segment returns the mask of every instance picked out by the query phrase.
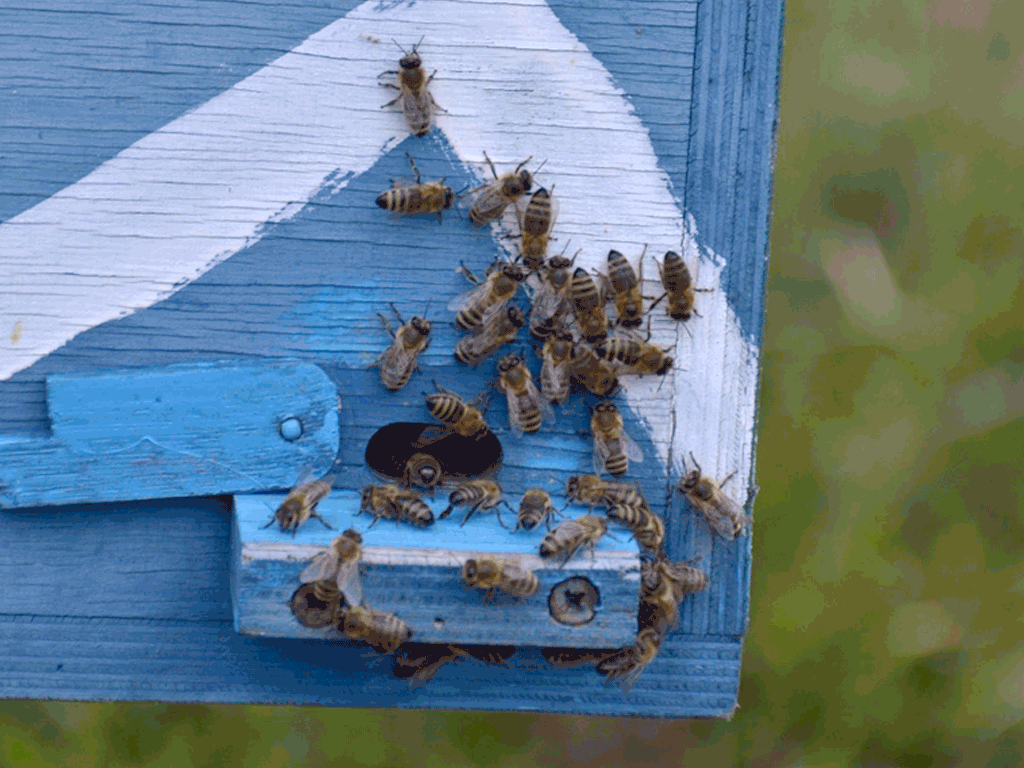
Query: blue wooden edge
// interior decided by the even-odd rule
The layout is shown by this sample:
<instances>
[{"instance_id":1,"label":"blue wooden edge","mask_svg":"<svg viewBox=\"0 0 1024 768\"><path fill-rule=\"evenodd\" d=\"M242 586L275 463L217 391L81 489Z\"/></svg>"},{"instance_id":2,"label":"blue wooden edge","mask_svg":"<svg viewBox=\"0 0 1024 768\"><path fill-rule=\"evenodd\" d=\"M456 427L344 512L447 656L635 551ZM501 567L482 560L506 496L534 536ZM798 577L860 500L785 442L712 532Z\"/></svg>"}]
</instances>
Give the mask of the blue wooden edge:
<instances>
[{"instance_id":1,"label":"blue wooden edge","mask_svg":"<svg viewBox=\"0 0 1024 768\"><path fill-rule=\"evenodd\" d=\"M305 469L319 477L329 470L339 449L338 394L332 380L314 363L284 360L263 360L251 363L226 361L91 373L50 375L46 383L52 434L43 439L0 435L0 507L14 507L207 495L290 487Z\"/></svg>"}]
</instances>

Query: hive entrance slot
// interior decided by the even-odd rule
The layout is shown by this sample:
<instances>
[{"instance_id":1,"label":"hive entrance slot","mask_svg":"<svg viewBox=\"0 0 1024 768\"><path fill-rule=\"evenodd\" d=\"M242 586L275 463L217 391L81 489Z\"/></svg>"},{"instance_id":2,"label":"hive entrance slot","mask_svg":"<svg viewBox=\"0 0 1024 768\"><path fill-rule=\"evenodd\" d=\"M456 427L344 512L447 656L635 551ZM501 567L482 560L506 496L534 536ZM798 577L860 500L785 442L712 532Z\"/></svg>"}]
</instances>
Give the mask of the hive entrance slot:
<instances>
[{"instance_id":1,"label":"hive entrance slot","mask_svg":"<svg viewBox=\"0 0 1024 768\"><path fill-rule=\"evenodd\" d=\"M493 474L501 467L502 447L497 437L490 431L479 439L458 435L437 424L399 422L386 425L376 432L368 442L365 456L367 464L375 474L399 481L419 485L438 485L446 479L479 477Z\"/></svg>"}]
</instances>

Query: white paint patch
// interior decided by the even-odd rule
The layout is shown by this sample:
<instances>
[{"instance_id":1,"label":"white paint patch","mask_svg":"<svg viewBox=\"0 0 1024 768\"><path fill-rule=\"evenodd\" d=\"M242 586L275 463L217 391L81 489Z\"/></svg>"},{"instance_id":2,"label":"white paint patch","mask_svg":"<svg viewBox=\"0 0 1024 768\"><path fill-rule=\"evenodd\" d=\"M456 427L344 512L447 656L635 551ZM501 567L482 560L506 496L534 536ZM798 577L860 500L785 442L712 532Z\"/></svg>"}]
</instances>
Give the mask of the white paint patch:
<instances>
[{"instance_id":1,"label":"white paint patch","mask_svg":"<svg viewBox=\"0 0 1024 768\"><path fill-rule=\"evenodd\" d=\"M308 38L300 46L205 104L137 142L75 184L0 226L0 328L22 321L16 347L11 333L0 334L0 378L9 377L85 330L156 303L259 238L263 224L294 215L330 176L349 178L365 172L408 130L399 111L379 109L389 92L378 87L378 73L397 64L398 52L370 41L395 39L408 46L426 36L420 49L427 71L439 71L430 88L446 111L436 121L462 160L475 165L482 179L484 150L504 172L532 154L531 168L546 160L537 183L554 188L561 210L554 230L558 248L583 249L576 265L603 270L608 248L620 250L634 263L646 243L646 295L661 295L654 259L669 249L681 251L703 286L716 286L724 261L709 252L700 260L692 221L688 232L666 173L660 169L646 130L604 66L562 24L543 0L435 0L382 9L372 0ZM625 398L647 420L662 460L678 466L683 451L694 450L708 474L749 477L758 351L744 339L722 291L698 295L699 317L687 324L693 339L658 308L654 314L652 342L675 347L676 368L667 380L629 377Z\"/></svg>"}]
</instances>

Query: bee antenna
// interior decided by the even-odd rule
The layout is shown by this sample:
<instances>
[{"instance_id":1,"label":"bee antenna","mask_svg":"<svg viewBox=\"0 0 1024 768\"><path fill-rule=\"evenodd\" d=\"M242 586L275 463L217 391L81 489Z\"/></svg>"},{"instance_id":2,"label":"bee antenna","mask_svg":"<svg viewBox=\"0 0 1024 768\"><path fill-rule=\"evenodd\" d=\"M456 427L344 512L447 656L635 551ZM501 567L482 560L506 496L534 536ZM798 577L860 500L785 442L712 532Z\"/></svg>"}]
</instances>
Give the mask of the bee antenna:
<instances>
[{"instance_id":1,"label":"bee antenna","mask_svg":"<svg viewBox=\"0 0 1024 768\"><path fill-rule=\"evenodd\" d=\"M535 175L543 168L547 161L547 159L544 160L535 170L533 173Z\"/></svg>"},{"instance_id":2,"label":"bee antenna","mask_svg":"<svg viewBox=\"0 0 1024 768\"><path fill-rule=\"evenodd\" d=\"M394 43L400 50L403 54L408 55L408 52L393 38L391 38ZM415 51L415 47L413 50Z\"/></svg>"},{"instance_id":3,"label":"bee antenna","mask_svg":"<svg viewBox=\"0 0 1024 768\"><path fill-rule=\"evenodd\" d=\"M420 39L413 47L412 51L415 53L417 50L419 45L422 43L425 38L425 33Z\"/></svg>"}]
</instances>

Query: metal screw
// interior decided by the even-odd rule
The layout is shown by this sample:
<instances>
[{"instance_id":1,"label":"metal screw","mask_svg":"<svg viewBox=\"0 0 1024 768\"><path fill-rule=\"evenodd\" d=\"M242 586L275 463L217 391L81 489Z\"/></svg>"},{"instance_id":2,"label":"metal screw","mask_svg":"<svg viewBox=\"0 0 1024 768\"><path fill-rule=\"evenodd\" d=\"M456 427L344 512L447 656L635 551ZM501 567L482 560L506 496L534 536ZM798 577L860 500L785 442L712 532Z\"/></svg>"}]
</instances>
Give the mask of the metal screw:
<instances>
[{"instance_id":1,"label":"metal screw","mask_svg":"<svg viewBox=\"0 0 1024 768\"><path fill-rule=\"evenodd\" d=\"M303 426L301 421L295 417L290 417L281 421L279 425L279 432L284 439L290 441L294 441L303 435Z\"/></svg>"},{"instance_id":2,"label":"metal screw","mask_svg":"<svg viewBox=\"0 0 1024 768\"><path fill-rule=\"evenodd\" d=\"M549 612L553 619L560 623L572 626L578 626L589 622L595 617L596 607L600 601L599 593L595 585L588 579L584 577L573 577L557 584L551 591L548 598Z\"/></svg>"}]
</instances>

